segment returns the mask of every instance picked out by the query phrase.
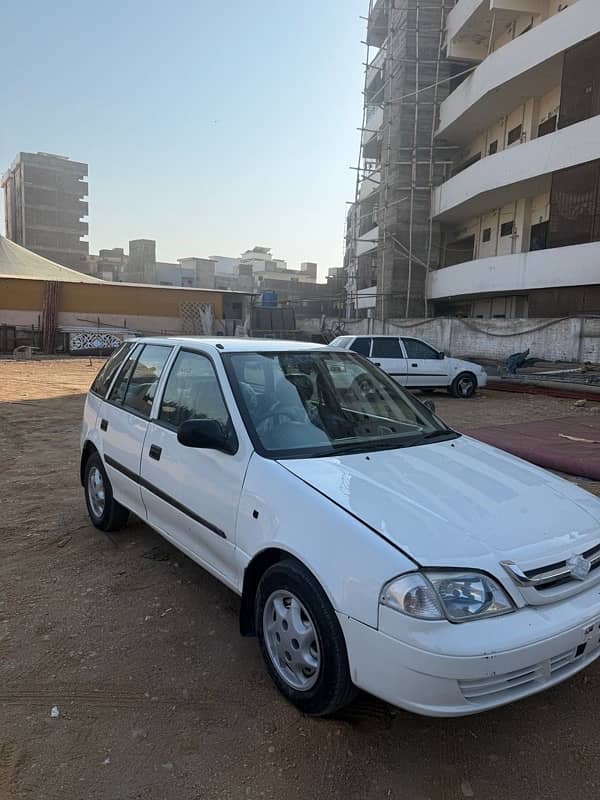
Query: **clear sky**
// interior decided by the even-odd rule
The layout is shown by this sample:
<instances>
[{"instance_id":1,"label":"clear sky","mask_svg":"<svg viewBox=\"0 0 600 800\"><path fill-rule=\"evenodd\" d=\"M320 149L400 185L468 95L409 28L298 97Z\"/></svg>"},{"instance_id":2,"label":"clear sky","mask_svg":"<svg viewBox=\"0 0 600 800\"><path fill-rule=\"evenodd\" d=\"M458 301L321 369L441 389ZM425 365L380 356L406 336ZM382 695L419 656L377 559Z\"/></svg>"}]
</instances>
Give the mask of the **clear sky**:
<instances>
[{"instance_id":1,"label":"clear sky","mask_svg":"<svg viewBox=\"0 0 600 800\"><path fill-rule=\"evenodd\" d=\"M303 261L318 261L321 275L342 261L345 201L352 199L360 124L364 27L367 0L177 0L104 0L94 3L38 0L5 3L2 10L0 149L0 173L5 171L18 151L47 151L89 163L90 250L126 245L130 238L156 238L158 260L168 261L187 256L235 255L254 245L270 246L275 256L287 259L293 268Z\"/></svg>"}]
</instances>

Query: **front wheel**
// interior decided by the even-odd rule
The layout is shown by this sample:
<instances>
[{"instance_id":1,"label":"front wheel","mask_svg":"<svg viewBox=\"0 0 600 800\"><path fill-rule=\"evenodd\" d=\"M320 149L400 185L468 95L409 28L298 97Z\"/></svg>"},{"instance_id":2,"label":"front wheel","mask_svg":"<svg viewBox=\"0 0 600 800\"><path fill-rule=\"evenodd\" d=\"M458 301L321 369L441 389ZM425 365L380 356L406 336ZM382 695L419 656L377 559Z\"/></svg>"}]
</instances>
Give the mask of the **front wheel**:
<instances>
[{"instance_id":1,"label":"front wheel","mask_svg":"<svg viewBox=\"0 0 600 800\"><path fill-rule=\"evenodd\" d=\"M473 396L477 389L477 381L474 375L467 373L462 373L456 377L452 383L449 391L454 397L461 398L469 398Z\"/></svg>"},{"instance_id":2,"label":"front wheel","mask_svg":"<svg viewBox=\"0 0 600 800\"><path fill-rule=\"evenodd\" d=\"M270 567L261 578L257 591L255 608L257 632L263 657L269 674L281 693L304 713L315 716L331 714L348 704L356 692L351 680L344 637L335 612L323 590L312 574L294 559L286 559Z\"/></svg>"},{"instance_id":3,"label":"front wheel","mask_svg":"<svg viewBox=\"0 0 600 800\"><path fill-rule=\"evenodd\" d=\"M110 482L99 454L95 452L88 459L85 466L85 478L84 482L86 506L92 523L102 531L114 531L123 528L127 523L129 511L114 499Z\"/></svg>"}]
</instances>

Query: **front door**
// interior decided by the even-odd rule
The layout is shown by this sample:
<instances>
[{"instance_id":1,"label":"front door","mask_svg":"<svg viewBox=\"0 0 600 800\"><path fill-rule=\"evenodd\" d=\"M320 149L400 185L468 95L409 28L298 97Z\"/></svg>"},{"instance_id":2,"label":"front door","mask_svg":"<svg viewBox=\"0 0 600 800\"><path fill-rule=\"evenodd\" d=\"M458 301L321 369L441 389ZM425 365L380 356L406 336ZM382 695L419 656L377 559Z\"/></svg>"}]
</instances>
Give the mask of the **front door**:
<instances>
[{"instance_id":1,"label":"front door","mask_svg":"<svg viewBox=\"0 0 600 800\"><path fill-rule=\"evenodd\" d=\"M150 345L137 345L129 354L115 381L108 398L102 403L99 425L102 444L103 458L116 500L142 518L146 519L146 512L142 500L139 482L139 475L142 447L148 428L148 422L159 378L172 349L168 346Z\"/></svg>"},{"instance_id":2,"label":"front door","mask_svg":"<svg viewBox=\"0 0 600 800\"><path fill-rule=\"evenodd\" d=\"M414 388L447 387L449 379L446 359L440 356L439 352L429 345L421 340L403 337L402 341L407 355L407 386Z\"/></svg>"},{"instance_id":3,"label":"front door","mask_svg":"<svg viewBox=\"0 0 600 800\"><path fill-rule=\"evenodd\" d=\"M148 512L148 521L190 556L231 585L237 584L235 564L235 533L238 507L244 476L251 453L249 444L245 439L238 441L238 450L234 455L214 450L185 447L178 442L177 429L188 419L210 419L218 421L224 428L231 429L232 423L222 392L218 376L211 358L201 353L182 349L174 360L155 419L151 421L144 445L141 462L142 497Z\"/></svg>"},{"instance_id":4,"label":"front door","mask_svg":"<svg viewBox=\"0 0 600 800\"><path fill-rule=\"evenodd\" d=\"M370 360L401 385L406 385L407 375L407 362L398 337L384 336L380 337L373 337L372 343L371 356Z\"/></svg>"}]
</instances>

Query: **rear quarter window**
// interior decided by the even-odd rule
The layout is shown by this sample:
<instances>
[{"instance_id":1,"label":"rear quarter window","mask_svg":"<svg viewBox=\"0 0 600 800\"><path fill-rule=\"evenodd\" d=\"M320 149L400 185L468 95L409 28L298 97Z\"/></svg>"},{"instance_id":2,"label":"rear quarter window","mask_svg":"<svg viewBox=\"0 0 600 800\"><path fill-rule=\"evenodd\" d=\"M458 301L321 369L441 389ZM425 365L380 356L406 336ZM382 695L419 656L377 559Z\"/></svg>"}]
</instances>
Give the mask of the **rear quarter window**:
<instances>
[{"instance_id":1,"label":"rear quarter window","mask_svg":"<svg viewBox=\"0 0 600 800\"><path fill-rule=\"evenodd\" d=\"M105 397L114 377L134 345L134 342L126 342L113 353L105 363L99 372L91 386L90 391L103 398Z\"/></svg>"}]
</instances>

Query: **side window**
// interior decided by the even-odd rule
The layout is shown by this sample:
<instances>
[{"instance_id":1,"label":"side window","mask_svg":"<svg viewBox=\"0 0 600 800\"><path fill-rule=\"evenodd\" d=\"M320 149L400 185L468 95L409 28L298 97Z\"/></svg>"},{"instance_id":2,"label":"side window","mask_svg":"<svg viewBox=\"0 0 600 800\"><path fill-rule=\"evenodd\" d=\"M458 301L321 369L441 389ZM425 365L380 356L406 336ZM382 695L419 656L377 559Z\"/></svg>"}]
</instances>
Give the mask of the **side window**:
<instances>
[{"instance_id":1,"label":"side window","mask_svg":"<svg viewBox=\"0 0 600 800\"><path fill-rule=\"evenodd\" d=\"M138 357L143 349L143 345L139 345L128 352L127 357L122 367L110 392L108 399L112 402L117 404L121 404L124 398L126 390Z\"/></svg>"},{"instance_id":2,"label":"side window","mask_svg":"<svg viewBox=\"0 0 600 800\"><path fill-rule=\"evenodd\" d=\"M128 342L121 345L109 358L101 368L92 385L90 390L101 397L105 397L112 380L119 369L134 346L133 342Z\"/></svg>"},{"instance_id":3,"label":"side window","mask_svg":"<svg viewBox=\"0 0 600 800\"><path fill-rule=\"evenodd\" d=\"M367 357L369 356L371 342L370 338L366 337L357 337L351 345L349 349L354 352Z\"/></svg>"},{"instance_id":4,"label":"side window","mask_svg":"<svg viewBox=\"0 0 600 800\"><path fill-rule=\"evenodd\" d=\"M177 428L189 419L215 419L225 428L229 426L230 418L222 394L218 378L210 359L202 354L185 351L181 351L176 358L166 384L162 400L158 419L164 423Z\"/></svg>"},{"instance_id":5,"label":"side window","mask_svg":"<svg viewBox=\"0 0 600 800\"><path fill-rule=\"evenodd\" d=\"M373 344L372 357L389 358L405 358L400 345L399 339L394 337L374 337Z\"/></svg>"},{"instance_id":6,"label":"side window","mask_svg":"<svg viewBox=\"0 0 600 800\"><path fill-rule=\"evenodd\" d=\"M110 399L139 414L149 418L159 378L172 349L171 347L158 345L146 345L135 362L131 361L126 364L114 388Z\"/></svg>"},{"instance_id":7,"label":"side window","mask_svg":"<svg viewBox=\"0 0 600 800\"><path fill-rule=\"evenodd\" d=\"M343 348L347 348L349 344L352 340L352 337L344 336L346 337L338 337L331 342L330 341L330 346L335 347Z\"/></svg>"},{"instance_id":8,"label":"side window","mask_svg":"<svg viewBox=\"0 0 600 800\"><path fill-rule=\"evenodd\" d=\"M434 348L419 340L407 338L403 338L403 342L406 350L408 358L423 359L438 359L438 353Z\"/></svg>"}]
</instances>

